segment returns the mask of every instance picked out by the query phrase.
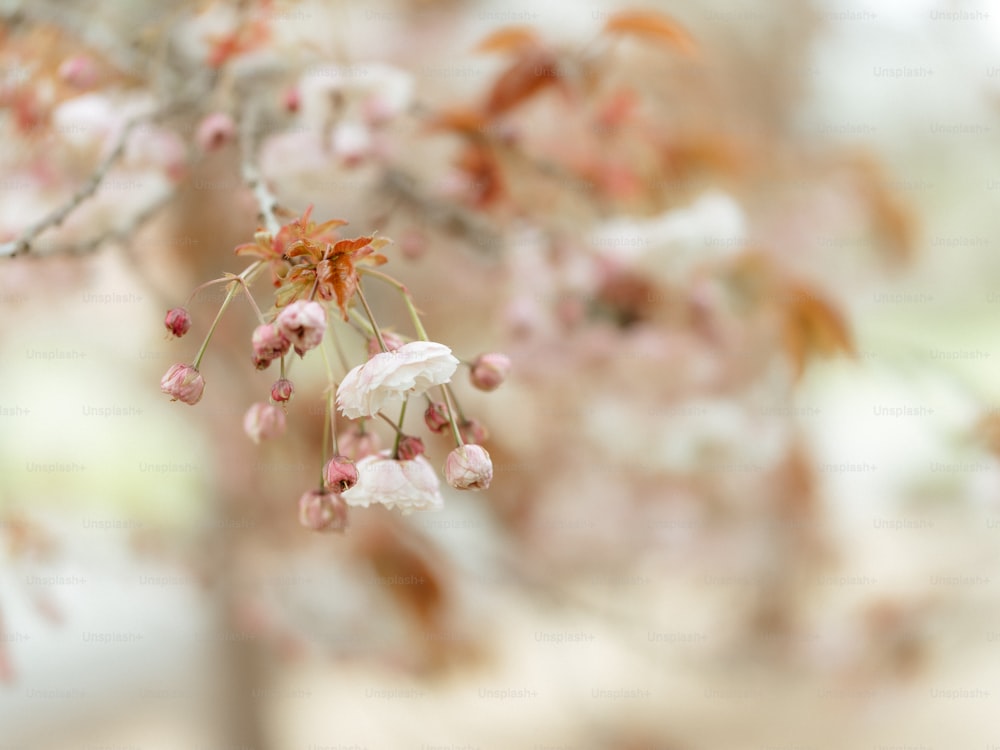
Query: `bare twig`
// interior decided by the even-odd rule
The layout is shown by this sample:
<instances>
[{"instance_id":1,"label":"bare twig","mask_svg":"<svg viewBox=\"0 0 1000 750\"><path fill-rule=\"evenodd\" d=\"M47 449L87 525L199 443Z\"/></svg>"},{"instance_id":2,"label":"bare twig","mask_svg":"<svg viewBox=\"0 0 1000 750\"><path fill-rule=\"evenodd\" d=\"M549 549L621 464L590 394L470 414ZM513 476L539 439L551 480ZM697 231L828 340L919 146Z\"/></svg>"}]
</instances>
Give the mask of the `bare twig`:
<instances>
[{"instance_id":1,"label":"bare twig","mask_svg":"<svg viewBox=\"0 0 1000 750\"><path fill-rule=\"evenodd\" d=\"M277 199L271 191L257 167L255 151L256 141L257 110L252 108L242 114L239 138L242 161L241 165L242 179L253 192L258 205L259 216L264 222L267 230L273 235L277 234L281 226L275 214L278 203Z\"/></svg>"},{"instance_id":2,"label":"bare twig","mask_svg":"<svg viewBox=\"0 0 1000 750\"><path fill-rule=\"evenodd\" d=\"M149 115L129 120L120 133L113 149L102 161L84 184L63 204L24 231L19 238L0 244L0 257L14 257L30 251L36 238L47 230L58 226L85 201L94 195L111 169L124 153L128 138L133 130L140 122L149 119Z\"/></svg>"}]
</instances>

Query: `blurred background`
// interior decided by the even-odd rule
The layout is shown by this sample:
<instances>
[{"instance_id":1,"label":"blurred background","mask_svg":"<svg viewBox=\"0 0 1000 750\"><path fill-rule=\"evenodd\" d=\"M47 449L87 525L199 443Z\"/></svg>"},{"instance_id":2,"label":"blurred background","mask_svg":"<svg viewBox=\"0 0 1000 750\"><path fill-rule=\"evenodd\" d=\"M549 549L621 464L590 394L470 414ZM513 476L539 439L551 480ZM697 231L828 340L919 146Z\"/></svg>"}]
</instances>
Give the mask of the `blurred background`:
<instances>
[{"instance_id":1,"label":"blurred background","mask_svg":"<svg viewBox=\"0 0 1000 750\"><path fill-rule=\"evenodd\" d=\"M20 257L0 257L0 750L471 748L722 750L943 749L998 747L1000 463L1000 364L995 346L1000 273L996 252L1000 14L989 3L934 0L728 2L496 2L413 0L390 2L4 2L0 35L0 243L11 243L70 198L121 145L99 188ZM196 327L184 341L167 340L162 315L203 282L243 268L232 248L253 239L258 207L242 176L247 163L259 169L283 207L393 238L388 269L412 290L430 335L466 359L494 350L512 357L512 377L491 395L456 382L465 411L483 424L496 471L489 491L446 494L443 512L402 516L378 508L354 510L345 536L314 534L298 526L296 502L321 465L324 371L311 359L296 364L287 435L255 446L241 428L247 405L265 398L274 376L249 364L253 311L238 299L221 323L203 364L206 396L194 407L169 402L156 384L171 363L190 360L223 299L223 285L208 286L190 306ZM220 111L232 117L242 137L207 139L199 124ZM409 330L397 296L372 294L378 316ZM425 435L431 462L440 467L449 445ZM128 117L147 118L123 135Z\"/></svg>"}]
</instances>

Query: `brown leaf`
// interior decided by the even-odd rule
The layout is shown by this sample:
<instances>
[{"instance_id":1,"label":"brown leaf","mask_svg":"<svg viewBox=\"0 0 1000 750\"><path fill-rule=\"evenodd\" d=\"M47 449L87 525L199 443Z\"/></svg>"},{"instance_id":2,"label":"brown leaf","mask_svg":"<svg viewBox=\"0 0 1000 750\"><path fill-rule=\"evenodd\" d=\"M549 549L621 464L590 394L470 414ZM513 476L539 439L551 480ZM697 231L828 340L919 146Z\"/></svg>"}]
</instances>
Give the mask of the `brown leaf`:
<instances>
[{"instance_id":1,"label":"brown leaf","mask_svg":"<svg viewBox=\"0 0 1000 750\"><path fill-rule=\"evenodd\" d=\"M539 46L542 41L533 28L525 26L509 26L498 29L479 42L475 48L475 52L514 52L528 46Z\"/></svg>"},{"instance_id":2,"label":"brown leaf","mask_svg":"<svg viewBox=\"0 0 1000 750\"><path fill-rule=\"evenodd\" d=\"M848 326L841 312L831 303L817 294L815 290L804 284L792 282L788 284L785 305L784 332L786 349L794 364L796 377L801 376L808 361L814 355L829 356L839 353L854 355L855 351Z\"/></svg>"},{"instance_id":3,"label":"brown leaf","mask_svg":"<svg viewBox=\"0 0 1000 750\"><path fill-rule=\"evenodd\" d=\"M486 120L479 110L468 108L455 108L442 110L428 120L427 127L432 130L446 130L472 136L481 134L485 130Z\"/></svg>"},{"instance_id":4,"label":"brown leaf","mask_svg":"<svg viewBox=\"0 0 1000 750\"><path fill-rule=\"evenodd\" d=\"M500 115L518 106L548 87L560 81L558 62L553 54L545 50L533 50L517 58L495 81L484 108L487 115L491 117Z\"/></svg>"},{"instance_id":5,"label":"brown leaf","mask_svg":"<svg viewBox=\"0 0 1000 750\"><path fill-rule=\"evenodd\" d=\"M610 33L633 35L667 43L683 54L693 56L697 54L698 49L694 40L687 31L669 16L655 11L624 11L612 15L605 24L604 31Z\"/></svg>"}]
</instances>

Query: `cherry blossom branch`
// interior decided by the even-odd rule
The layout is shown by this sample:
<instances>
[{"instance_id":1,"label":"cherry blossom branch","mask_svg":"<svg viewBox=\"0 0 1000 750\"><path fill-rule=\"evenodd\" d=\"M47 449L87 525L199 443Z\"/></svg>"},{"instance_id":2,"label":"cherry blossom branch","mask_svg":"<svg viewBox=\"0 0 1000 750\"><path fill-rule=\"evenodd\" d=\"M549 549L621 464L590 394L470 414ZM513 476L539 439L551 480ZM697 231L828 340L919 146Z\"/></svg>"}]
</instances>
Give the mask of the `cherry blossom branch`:
<instances>
[{"instance_id":1,"label":"cherry blossom branch","mask_svg":"<svg viewBox=\"0 0 1000 750\"><path fill-rule=\"evenodd\" d=\"M239 140L242 159L241 168L242 177L247 186L252 190L258 206L259 218L264 221L267 231L276 236L280 230L281 224L274 213L278 205L278 200L267 185L256 164L254 156L257 116L255 109L249 112L244 112L241 121Z\"/></svg>"},{"instance_id":2,"label":"cherry blossom branch","mask_svg":"<svg viewBox=\"0 0 1000 750\"><path fill-rule=\"evenodd\" d=\"M129 120L120 133L113 148L101 162L85 183L63 204L24 231L19 238L0 244L0 256L13 257L29 252L35 239L47 230L59 226L79 206L94 195L111 169L124 153L128 138L133 130L140 122L149 119L149 115Z\"/></svg>"},{"instance_id":3,"label":"cherry blossom branch","mask_svg":"<svg viewBox=\"0 0 1000 750\"><path fill-rule=\"evenodd\" d=\"M406 286L392 277L382 272L369 268L361 267L358 269L361 273L378 278L393 286L401 293L418 336L422 341L429 341L429 338L423 326L410 294Z\"/></svg>"}]
</instances>

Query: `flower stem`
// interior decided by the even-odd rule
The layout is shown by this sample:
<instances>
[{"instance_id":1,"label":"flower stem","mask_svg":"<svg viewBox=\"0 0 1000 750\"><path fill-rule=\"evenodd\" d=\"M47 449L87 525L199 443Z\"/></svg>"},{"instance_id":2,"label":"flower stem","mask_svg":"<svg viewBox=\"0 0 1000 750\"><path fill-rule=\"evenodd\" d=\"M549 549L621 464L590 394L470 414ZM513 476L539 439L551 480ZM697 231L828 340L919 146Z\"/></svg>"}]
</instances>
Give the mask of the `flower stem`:
<instances>
[{"instance_id":1,"label":"flower stem","mask_svg":"<svg viewBox=\"0 0 1000 750\"><path fill-rule=\"evenodd\" d=\"M245 282L251 279L262 266L261 261L257 261L249 266L232 282L228 292L192 364L193 368L197 370L206 351L209 343L225 311L241 287L241 282Z\"/></svg>"},{"instance_id":2,"label":"flower stem","mask_svg":"<svg viewBox=\"0 0 1000 750\"><path fill-rule=\"evenodd\" d=\"M455 417L456 409L452 403L451 395L447 387L442 384L441 388L448 413L448 418L457 447L461 447L464 443L457 425Z\"/></svg>"},{"instance_id":3,"label":"flower stem","mask_svg":"<svg viewBox=\"0 0 1000 750\"><path fill-rule=\"evenodd\" d=\"M360 281L357 288L357 295L361 302L367 316L372 326L373 330L381 348L382 352L388 352L388 349L383 338L380 330L376 322L372 312L362 290Z\"/></svg>"},{"instance_id":4,"label":"flower stem","mask_svg":"<svg viewBox=\"0 0 1000 750\"><path fill-rule=\"evenodd\" d=\"M363 267L358 269L361 273L375 277L380 279L396 288L400 293L403 298L416 331L419 338L424 341L428 341L429 338L423 326L418 313L413 303L412 298L406 286L387 274L373 269Z\"/></svg>"},{"instance_id":5,"label":"flower stem","mask_svg":"<svg viewBox=\"0 0 1000 750\"><path fill-rule=\"evenodd\" d=\"M401 440L403 436L403 424L406 412L408 401L407 399L403 401L398 422L398 427L393 448L392 455L394 460L398 460L399 456L398 451Z\"/></svg>"}]
</instances>

